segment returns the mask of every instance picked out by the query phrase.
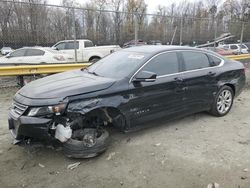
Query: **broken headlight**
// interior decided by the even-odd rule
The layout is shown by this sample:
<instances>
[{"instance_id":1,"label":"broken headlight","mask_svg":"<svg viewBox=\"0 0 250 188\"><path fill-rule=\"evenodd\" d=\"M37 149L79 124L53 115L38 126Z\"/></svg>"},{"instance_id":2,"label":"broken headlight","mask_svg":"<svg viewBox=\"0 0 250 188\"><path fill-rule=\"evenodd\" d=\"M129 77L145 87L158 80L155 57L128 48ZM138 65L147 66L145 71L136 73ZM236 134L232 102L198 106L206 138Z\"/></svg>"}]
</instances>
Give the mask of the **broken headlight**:
<instances>
[{"instance_id":1,"label":"broken headlight","mask_svg":"<svg viewBox=\"0 0 250 188\"><path fill-rule=\"evenodd\" d=\"M33 107L29 110L28 115L29 116L41 116L53 114L59 115L63 113L66 107L66 104L60 104L58 105L53 106L37 107Z\"/></svg>"}]
</instances>

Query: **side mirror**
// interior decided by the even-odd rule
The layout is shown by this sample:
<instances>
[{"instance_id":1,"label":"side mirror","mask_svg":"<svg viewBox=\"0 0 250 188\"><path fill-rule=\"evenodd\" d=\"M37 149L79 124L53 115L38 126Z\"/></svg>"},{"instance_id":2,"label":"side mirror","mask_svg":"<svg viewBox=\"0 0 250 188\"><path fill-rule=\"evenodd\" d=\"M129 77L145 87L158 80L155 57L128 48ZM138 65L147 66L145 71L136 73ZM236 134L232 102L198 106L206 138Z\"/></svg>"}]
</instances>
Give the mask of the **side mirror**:
<instances>
[{"instance_id":1,"label":"side mirror","mask_svg":"<svg viewBox=\"0 0 250 188\"><path fill-rule=\"evenodd\" d=\"M56 47L54 46L50 47L54 50L60 50Z\"/></svg>"},{"instance_id":2,"label":"side mirror","mask_svg":"<svg viewBox=\"0 0 250 188\"><path fill-rule=\"evenodd\" d=\"M157 74L149 71L142 71L140 72L135 76L133 81L136 82L154 82L156 80Z\"/></svg>"},{"instance_id":3,"label":"side mirror","mask_svg":"<svg viewBox=\"0 0 250 188\"><path fill-rule=\"evenodd\" d=\"M9 52L8 54L4 56L7 58L11 58L12 57L10 53Z\"/></svg>"}]
</instances>

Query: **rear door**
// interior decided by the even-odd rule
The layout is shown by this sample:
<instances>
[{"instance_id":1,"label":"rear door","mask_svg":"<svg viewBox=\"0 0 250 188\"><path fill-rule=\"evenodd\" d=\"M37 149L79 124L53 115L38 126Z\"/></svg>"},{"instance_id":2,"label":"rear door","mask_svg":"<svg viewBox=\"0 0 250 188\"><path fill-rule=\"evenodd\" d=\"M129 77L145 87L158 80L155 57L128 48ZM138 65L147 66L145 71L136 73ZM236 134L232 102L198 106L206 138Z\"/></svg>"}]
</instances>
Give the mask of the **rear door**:
<instances>
[{"instance_id":1,"label":"rear door","mask_svg":"<svg viewBox=\"0 0 250 188\"><path fill-rule=\"evenodd\" d=\"M217 88L216 81L216 73L217 75L216 69L212 66L216 66L211 64L210 59L206 53L193 51L181 51L183 63L183 72L182 76L187 88L185 93L186 105L190 112L198 112L209 108L213 99L213 95Z\"/></svg>"},{"instance_id":2,"label":"rear door","mask_svg":"<svg viewBox=\"0 0 250 188\"><path fill-rule=\"evenodd\" d=\"M180 68L180 62L177 53L173 52L167 52L156 56L143 67L138 73L141 71L149 71L157 74L157 78L155 82L143 82L137 83L132 81L130 84L130 94L131 98L130 103L130 110L132 122L134 124L141 124L146 121L147 121L161 117L165 117L179 113L185 110L185 104L184 100L185 92L185 86L182 80L181 74L179 74Z\"/></svg>"},{"instance_id":3,"label":"rear door","mask_svg":"<svg viewBox=\"0 0 250 188\"><path fill-rule=\"evenodd\" d=\"M25 56L23 57L23 61L29 64L34 64L47 63L51 63L49 62L50 60L45 58L44 55L45 55L45 51L38 49L27 49L26 52Z\"/></svg>"}]
</instances>

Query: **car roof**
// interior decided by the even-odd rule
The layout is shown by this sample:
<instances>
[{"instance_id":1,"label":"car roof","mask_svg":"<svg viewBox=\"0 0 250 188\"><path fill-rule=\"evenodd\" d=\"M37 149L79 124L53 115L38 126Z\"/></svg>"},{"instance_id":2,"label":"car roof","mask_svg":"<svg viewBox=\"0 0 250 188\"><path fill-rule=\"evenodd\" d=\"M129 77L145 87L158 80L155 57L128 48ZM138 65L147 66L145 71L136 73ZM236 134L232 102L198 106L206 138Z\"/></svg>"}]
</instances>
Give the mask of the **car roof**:
<instances>
[{"instance_id":1,"label":"car roof","mask_svg":"<svg viewBox=\"0 0 250 188\"><path fill-rule=\"evenodd\" d=\"M161 46L153 45L144 45L142 46L137 46L125 49L123 50L126 51L131 52L146 53L153 54L160 53L165 51L180 50L189 50L202 51L206 51L206 50L193 47L182 46L166 45L159 45Z\"/></svg>"}]
</instances>

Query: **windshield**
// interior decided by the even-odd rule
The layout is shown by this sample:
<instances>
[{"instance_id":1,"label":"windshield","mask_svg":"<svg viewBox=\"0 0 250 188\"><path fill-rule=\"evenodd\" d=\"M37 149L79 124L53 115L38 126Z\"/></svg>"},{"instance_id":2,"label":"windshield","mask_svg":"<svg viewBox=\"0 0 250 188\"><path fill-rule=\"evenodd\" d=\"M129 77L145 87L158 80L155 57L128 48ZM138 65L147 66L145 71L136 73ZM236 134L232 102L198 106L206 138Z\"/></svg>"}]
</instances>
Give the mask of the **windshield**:
<instances>
[{"instance_id":1,"label":"windshield","mask_svg":"<svg viewBox=\"0 0 250 188\"><path fill-rule=\"evenodd\" d=\"M246 46L244 45L239 45L242 49L246 49Z\"/></svg>"},{"instance_id":2,"label":"windshield","mask_svg":"<svg viewBox=\"0 0 250 188\"><path fill-rule=\"evenodd\" d=\"M87 72L100 76L112 78L122 78L126 77L142 65L145 60L149 55L150 54L133 52L123 51L119 51L105 57L89 67Z\"/></svg>"}]
</instances>

